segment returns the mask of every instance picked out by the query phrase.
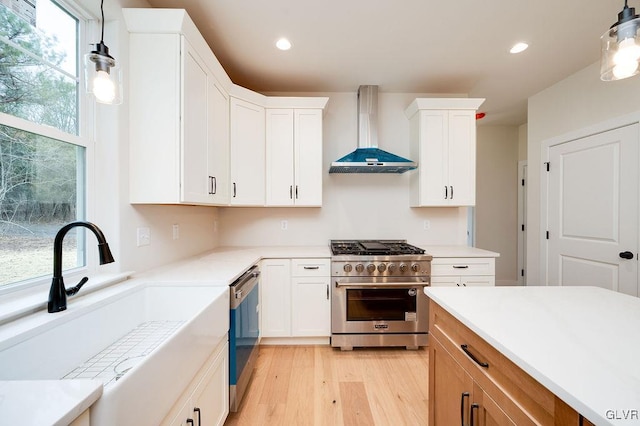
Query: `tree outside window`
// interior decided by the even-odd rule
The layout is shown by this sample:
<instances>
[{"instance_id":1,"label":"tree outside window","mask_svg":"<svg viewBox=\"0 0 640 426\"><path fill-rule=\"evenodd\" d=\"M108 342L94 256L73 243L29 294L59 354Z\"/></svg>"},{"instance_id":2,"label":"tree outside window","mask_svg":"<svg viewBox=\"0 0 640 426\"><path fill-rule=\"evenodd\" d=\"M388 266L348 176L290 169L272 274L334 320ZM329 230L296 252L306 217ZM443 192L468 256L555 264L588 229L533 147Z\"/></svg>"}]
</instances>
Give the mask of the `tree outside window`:
<instances>
[{"instance_id":1,"label":"tree outside window","mask_svg":"<svg viewBox=\"0 0 640 426\"><path fill-rule=\"evenodd\" d=\"M47 0L37 0L36 27L0 3L0 112L7 115L0 115L0 286L51 274L53 238L57 230L65 223L84 217L83 204L85 181L85 147L73 143L79 133L78 106L79 91L78 48L78 20L57 4ZM65 269L84 265L84 239L71 234L65 240ZM63 132L59 138L46 137L51 127ZM10 120L10 115L23 120Z\"/></svg>"}]
</instances>

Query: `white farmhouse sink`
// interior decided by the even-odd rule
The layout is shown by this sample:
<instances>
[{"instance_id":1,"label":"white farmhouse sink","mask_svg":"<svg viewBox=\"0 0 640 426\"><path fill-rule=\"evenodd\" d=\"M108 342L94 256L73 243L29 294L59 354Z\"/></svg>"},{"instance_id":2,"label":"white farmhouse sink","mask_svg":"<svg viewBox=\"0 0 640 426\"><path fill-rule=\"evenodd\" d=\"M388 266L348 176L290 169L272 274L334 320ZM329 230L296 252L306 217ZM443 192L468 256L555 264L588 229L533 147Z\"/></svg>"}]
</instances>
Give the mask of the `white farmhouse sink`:
<instances>
[{"instance_id":1,"label":"white farmhouse sink","mask_svg":"<svg viewBox=\"0 0 640 426\"><path fill-rule=\"evenodd\" d=\"M94 377L104 382L103 396L91 407L91 426L110 425L158 425L218 344L226 340L229 327L229 289L225 286L210 286L198 283L144 283L132 281L81 297L69 298L67 311L54 314L40 312L7 324L0 326L0 380L33 380Z\"/></svg>"}]
</instances>

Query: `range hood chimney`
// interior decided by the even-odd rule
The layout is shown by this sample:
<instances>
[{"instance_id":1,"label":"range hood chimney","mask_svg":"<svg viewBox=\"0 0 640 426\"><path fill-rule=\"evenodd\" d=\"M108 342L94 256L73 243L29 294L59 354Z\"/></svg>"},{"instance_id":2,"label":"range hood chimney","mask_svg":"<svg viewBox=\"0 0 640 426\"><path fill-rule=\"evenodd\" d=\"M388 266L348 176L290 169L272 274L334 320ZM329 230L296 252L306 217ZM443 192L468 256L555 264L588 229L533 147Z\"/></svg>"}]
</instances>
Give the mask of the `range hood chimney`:
<instances>
[{"instance_id":1,"label":"range hood chimney","mask_svg":"<svg viewBox=\"0 0 640 426\"><path fill-rule=\"evenodd\" d=\"M417 164L412 161L388 152L378 148L377 134L378 86L370 85L359 86L358 93L358 148L354 151L332 163L328 173L402 173L416 168Z\"/></svg>"}]
</instances>

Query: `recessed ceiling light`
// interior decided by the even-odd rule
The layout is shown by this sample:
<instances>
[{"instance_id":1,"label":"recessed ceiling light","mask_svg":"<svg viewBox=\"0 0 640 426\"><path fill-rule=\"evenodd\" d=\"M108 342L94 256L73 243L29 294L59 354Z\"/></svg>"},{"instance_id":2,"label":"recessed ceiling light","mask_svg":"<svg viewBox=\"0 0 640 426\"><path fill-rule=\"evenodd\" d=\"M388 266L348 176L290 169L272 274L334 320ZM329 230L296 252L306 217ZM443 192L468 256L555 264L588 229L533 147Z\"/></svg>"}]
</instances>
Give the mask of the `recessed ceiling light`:
<instances>
[{"instance_id":1,"label":"recessed ceiling light","mask_svg":"<svg viewBox=\"0 0 640 426\"><path fill-rule=\"evenodd\" d=\"M287 39L285 38L280 38L276 43L276 47L281 50L285 50L283 51L289 50L292 46L291 42Z\"/></svg>"},{"instance_id":2,"label":"recessed ceiling light","mask_svg":"<svg viewBox=\"0 0 640 426\"><path fill-rule=\"evenodd\" d=\"M514 54L523 52L525 50L528 48L528 44L523 42L518 42L520 43L516 43L510 50L510 53Z\"/></svg>"}]
</instances>

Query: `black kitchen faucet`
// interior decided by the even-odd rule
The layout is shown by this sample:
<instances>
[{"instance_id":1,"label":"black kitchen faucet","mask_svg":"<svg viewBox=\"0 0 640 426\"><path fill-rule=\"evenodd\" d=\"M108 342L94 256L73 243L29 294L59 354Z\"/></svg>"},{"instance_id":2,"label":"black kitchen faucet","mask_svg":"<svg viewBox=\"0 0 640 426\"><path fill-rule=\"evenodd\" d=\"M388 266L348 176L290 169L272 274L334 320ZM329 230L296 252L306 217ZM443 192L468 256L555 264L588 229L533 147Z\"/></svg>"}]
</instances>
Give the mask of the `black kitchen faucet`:
<instances>
[{"instance_id":1,"label":"black kitchen faucet","mask_svg":"<svg viewBox=\"0 0 640 426\"><path fill-rule=\"evenodd\" d=\"M72 296L76 294L84 284L88 281L88 277L83 277L77 285L69 289L65 289L62 273L62 246L63 240L68 231L77 226L88 228L94 233L98 241L99 256L101 265L114 262L114 259L102 231L94 224L89 222L77 221L68 224L61 228L56 235L54 241L54 267L53 276L48 299L48 313L56 313L67 309L67 296Z\"/></svg>"}]
</instances>

